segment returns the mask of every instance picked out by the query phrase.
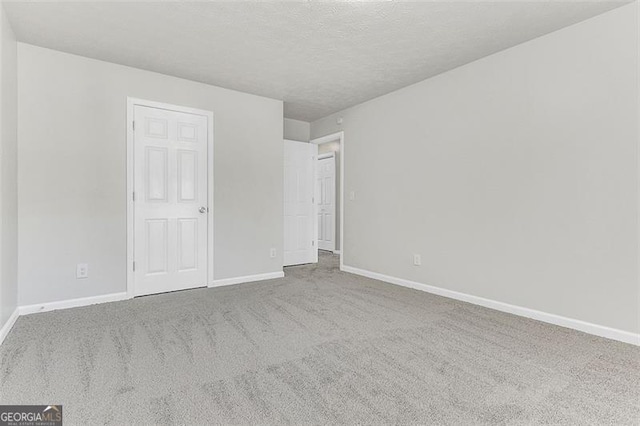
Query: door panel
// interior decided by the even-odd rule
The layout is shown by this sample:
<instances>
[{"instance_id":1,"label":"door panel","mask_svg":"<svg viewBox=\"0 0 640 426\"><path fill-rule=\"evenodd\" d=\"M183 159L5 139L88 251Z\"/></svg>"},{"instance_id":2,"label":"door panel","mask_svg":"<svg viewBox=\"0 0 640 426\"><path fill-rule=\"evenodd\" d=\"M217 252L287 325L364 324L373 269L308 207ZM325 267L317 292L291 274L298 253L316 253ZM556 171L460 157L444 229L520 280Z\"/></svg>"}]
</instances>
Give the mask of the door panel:
<instances>
[{"instance_id":1,"label":"door panel","mask_svg":"<svg viewBox=\"0 0 640 426\"><path fill-rule=\"evenodd\" d=\"M166 202L168 190L167 188L168 172L168 154L166 148L152 147L145 147L145 162L146 170L145 177L146 201L159 201Z\"/></svg>"},{"instance_id":2,"label":"door panel","mask_svg":"<svg viewBox=\"0 0 640 426\"><path fill-rule=\"evenodd\" d=\"M168 272L168 221L164 219L151 219L145 221L146 225L145 233L146 245L146 256L147 274L164 274Z\"/></svg>"},{"instance_id":3,"label":"door panel","mask_svg":"<svg viewBox=\"0 0 640 426\"><path fill-rule=\"evenodd\" d=\"M318 209L318 249L331 251L335 250L335 155L318 159L317 176L317 187L318 195L317 199Z\"/></svg>"},{"instance_id":4,"label":"door panel","mask_svg":"<svg viewBox=\"0 0 640 426\"><path fill-rule=\"evenodd\" d=\"M177 152L178 158L178 202L192 202L197 201L198 173L198 154L196 151L186 150L180 150Z\"/></svg>"},{"instance_id":5,"label":"door panel","mask_svg":"<svg viewBox=\"0 0 640 426\"><path fill-rule=\"evenodd\" d=\"M284 266L317 262L317 251L315 230L314 181L314 163L318 145L307 143L284 140Z\"/></svg>"},{"instance_id":6,"label":"door panel","mask_svg":"<svg viewBox=\"0 0 640 426\"><path fill-rule=\"evenodd\" d=\"M204 116L142 106L134 106L134 192L142 196L136 198L134 205L134 256L135 260L134 291L136 296L205 286L207 278L207 237L208 233L207 210L207 161L208 119Z\"/></svg>"},{"instance_id":7,"label":"door panel","mask_svg":"<svg viewBox=\"0 0 640 426\"><path fill-rule=\"evenodd\" d=\"M198 269L198 263L197 263L199 247L198 246L198 221L195 219L178 219L178 268L177 266L178 271L188 271Z\"/></svg>"}]
</instances>

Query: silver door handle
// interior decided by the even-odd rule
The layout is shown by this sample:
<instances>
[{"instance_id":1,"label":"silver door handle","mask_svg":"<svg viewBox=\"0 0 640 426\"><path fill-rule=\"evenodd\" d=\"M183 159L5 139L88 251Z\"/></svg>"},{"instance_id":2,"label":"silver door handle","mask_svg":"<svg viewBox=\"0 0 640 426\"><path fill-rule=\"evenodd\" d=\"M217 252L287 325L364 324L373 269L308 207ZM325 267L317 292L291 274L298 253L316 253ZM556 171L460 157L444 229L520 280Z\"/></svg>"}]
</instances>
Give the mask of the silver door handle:
<instances>
[{"instance_id":1,"label":"silver door handle","mask_svg":"<svg viewBox=\"0 0 640 426\"><path fill-rule=\"evenodd\" d=\"M205 207L200 207L199 212L203 214L207 212L207 208Z\"/></svg>"}]
</instances>

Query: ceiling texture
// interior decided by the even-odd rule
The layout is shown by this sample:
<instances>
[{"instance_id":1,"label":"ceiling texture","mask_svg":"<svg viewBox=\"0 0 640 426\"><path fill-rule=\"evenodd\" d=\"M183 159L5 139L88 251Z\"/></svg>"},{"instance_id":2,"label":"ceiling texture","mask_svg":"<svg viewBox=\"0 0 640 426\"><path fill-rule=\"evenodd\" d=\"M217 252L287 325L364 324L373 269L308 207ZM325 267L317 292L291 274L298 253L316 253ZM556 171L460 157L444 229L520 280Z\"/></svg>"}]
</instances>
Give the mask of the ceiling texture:
<instances>
[{"instance_id":1,"label":"ceiling texture","mask_svg":"<svg viewBox=\"0 0 640 426\"><path fill-rule=\"evenodd\" d=\"M387 93L615 8L628 2L610 1L511 1L383 2L201 2L178 1L134 2L121 1L101 2L89 1L5 2L5 8L19 41L83 56L148 70L285 101L285 117L311 121Z\"/></svg>"}]
</instances>

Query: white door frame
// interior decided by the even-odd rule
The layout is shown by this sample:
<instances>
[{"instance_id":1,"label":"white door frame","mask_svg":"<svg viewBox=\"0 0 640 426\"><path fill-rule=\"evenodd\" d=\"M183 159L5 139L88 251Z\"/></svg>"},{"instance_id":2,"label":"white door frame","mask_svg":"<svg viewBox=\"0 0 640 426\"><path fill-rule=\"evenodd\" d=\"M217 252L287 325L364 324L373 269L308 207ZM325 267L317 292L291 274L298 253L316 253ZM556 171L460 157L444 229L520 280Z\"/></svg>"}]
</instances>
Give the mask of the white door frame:
<instances>
[{"instance_id":1,"label":"white door frame","mask_svg":"<svg viewBox=\"0 0 640 426\"><path fill-rule=\"evenodd\" d=\"M335 189L335 180L337 174L335 168L335 152L328 152L330 153L318 154L316 161L316 165L315 170L317 176L318 170L317 161L324 159L330 158L334 158L334 188L332 192L333 196L333 214L334 226L333 247L331 251L336 252L335 230L336 216L336 207L337 195ZM317 203L316 206L316 216L318 211L317 208ZM316 226L318 229L317 219L316 217ZM316 197L320 196L316 193ZM316 229L316 234L318 230Z\"/></svg>"},{"instance_id":2,"label":"white door frame","mask_svg":"<svg viewBox=\"0 0 640 426\"><path fill-rule=\"evenodd\" d=\"M344 185L345 177L344 172L345 156L344 131L341 131L311 140L310 143L318 144L323 144L323 143L339 141L340 149L340 228L340 242L339 247L340 261L339 266L342 271L344 268L344 207ZM316 214L316 223L317 221L317 212ZM316 233L317 235L317 228Z\"/></svg>"},{"instance_id":3,"label":"white door frame","mask_svg":"<svg viewBox=\"0 0 640 426\"><path fill-rule=\"evenodd\" d=\"M214 250L213 239L214 235L213 206L214 194L214 147L213 124L213 113L209 111L158 102L127 97L127 118L126 122L127 158L126 175L127 189L126 193L127 199L127 281L126 285L128 298L134 298L135 276L133 267L134 257L134 237L135 205L133 196L134 188L134 126L133 122L135 106L142 106L190 114L199 115L207 117L207 188L207 205L208 209L207 216L207 226L208 230L207 241L207 285L210 286L213 282L213 272L214 264L213 260Z\"/></svg>"}]
</instances>

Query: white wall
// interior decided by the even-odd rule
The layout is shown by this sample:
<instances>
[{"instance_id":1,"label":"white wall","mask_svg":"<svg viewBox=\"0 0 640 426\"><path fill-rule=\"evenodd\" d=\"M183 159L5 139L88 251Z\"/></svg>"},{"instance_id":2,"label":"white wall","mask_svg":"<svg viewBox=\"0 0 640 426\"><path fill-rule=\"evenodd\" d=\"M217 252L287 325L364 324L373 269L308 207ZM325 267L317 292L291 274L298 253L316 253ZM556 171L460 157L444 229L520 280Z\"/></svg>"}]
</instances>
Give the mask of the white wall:
<instances>
[{"instance_id":1,"label":"white wall","mask_svg":"<svg viewBox=\"0 0 640 426\"><path fill-rule=\"evenodd\" d=\"M483 59L312 123L312 138L345 130L345 192L355 191L357 199L345 203L345 264L350 266L627 331L638 332L638 137L638 19L634 3ZM422 267L412 266L412 253L422 254ZM335 117L344 116L344 125L336 126Z\"/></svg>"},{"instance_id":2,"label":"white wall","mask_svg":"<svg viewBox=\"0 0 640 426\"><path fill-rule=\"evenodd\" d=\"M215 190L214 211L215 240L214 273L216 279L282 271L283 217L283 102L18 43L19 127L19 302L23 305L122 292L126 290L126 100L128 96L214 111ZM89 263L89 279L75 280L75 269L78 262ZM269 257L270 247L276 247L278 255L274 260Z\"/></svg>"},{"instance_id":3,"label":"white wall","mask_svg":"<svg viewBox=\"0 0 640 426\"><path fill-rule=\"evenodd\" d=\"M15 310L17 305L17 53L17 47L16 40L6 16L2 5L0 3L0 242L0 329L4 325Z\"/></svg>"},{"instance_id":4,"label":"white wall","mask_svg":"<svg viewBox=\"0 0 640 426\"><path fill-rule=\"evenodd\" d=\"M284 118L284 139L306 142L310 141L310 123L294 119Z\"/></svg>"}]
</instances>

